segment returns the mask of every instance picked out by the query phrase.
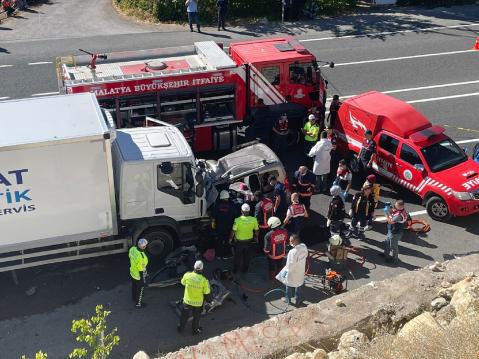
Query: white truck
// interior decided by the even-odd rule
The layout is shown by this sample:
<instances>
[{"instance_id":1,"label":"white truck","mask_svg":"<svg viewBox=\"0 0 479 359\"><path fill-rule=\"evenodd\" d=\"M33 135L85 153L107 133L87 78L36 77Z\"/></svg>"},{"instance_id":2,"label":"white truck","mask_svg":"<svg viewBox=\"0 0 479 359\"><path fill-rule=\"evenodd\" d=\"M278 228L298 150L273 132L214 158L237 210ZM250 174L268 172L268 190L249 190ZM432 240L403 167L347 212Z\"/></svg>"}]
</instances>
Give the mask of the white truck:
<instances>
[{"instance_id":1,"label":"white truck","mask_svg":"<svg viewBox=\"0 0 479 359\"><path fill-rule=\"evenodd\" d=\"M184 241L194 239L200 221L207 217L207 208L216 198L218 191L233 182L242 181L250 185L251 190L261 189L271 174L283 180L286 172L277 156L266 145L258 144L243 148L216 161L197 160L186 140L178 129L170 125L158 126L159 121L150 120L157 126L116 130L108 113L102 110L93 94L85 93L76 95L58 96L0 102L1 123L0 140L0 272L58 262L124 252L140 237L146 237L150 243L147 249L152 256L163 257Z\"/></svg>"}]
</instances>

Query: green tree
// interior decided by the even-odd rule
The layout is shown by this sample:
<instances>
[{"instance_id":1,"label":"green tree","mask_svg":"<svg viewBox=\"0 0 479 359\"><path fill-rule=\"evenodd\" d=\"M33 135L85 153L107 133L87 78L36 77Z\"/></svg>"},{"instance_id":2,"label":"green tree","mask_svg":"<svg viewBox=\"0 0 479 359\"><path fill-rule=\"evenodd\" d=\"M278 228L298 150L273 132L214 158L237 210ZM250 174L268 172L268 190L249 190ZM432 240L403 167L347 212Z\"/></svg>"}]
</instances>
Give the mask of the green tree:
<instances>
[{"instance_id":1,"label":"green tree","mask_svg":"<svg viewBox=\"0 0 479 359\"><path fill-rule=\"evenodd\" d=\"M42 353L44 352L40 351L35 354L35 359L47 359L48 357L47 353ZM25 354L20 358L23 359L28 359Z\"/></svg>"},{"instance_id":2,"label":"green tree","mask_svg":"<svg viewBox=\"0 0 479 359\"><path fill-rule=\"evenodd\" d=\"M119 344L120 337L117 334L117 328L115 328L109 333L107 333L107 329L106 320L111 312L104 310L102 305L97 305L95 309L95 315L88 319L73 320L71 331L76 334L79 333L75 341L86 344L86 347L78 348L74 349L69 355L69 358L79 358L104 359L108 357L115 346Z\"/></svg>"}]
</instances>

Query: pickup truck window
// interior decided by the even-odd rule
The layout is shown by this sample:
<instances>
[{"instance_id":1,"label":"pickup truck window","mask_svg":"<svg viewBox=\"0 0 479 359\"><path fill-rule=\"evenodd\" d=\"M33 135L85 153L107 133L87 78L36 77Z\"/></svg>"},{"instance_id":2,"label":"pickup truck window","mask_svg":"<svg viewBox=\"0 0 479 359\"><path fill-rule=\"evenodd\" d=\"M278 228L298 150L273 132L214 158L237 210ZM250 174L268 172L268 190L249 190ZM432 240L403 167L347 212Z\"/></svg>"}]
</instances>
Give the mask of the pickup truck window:
<instances>
[{"instance_id":1,"label":"pickup truck window","mask_svg":"<svg viewBox=\"0 0 479 359\"><path fill-rule=\"evenodd\" d=\"M385 134L381 134L379 142L379 146L386 151L394 155L395 155L399 144L398 140L392 137Z\"/></svg>"},{"instance_id":2,"label":"pickup truck window","mask_svg":"<svg viewBox=\"0 0 479 359\"><path fill-rule=\"evenodd\" d=\"M157 186L158 190L178 198L185 204L191 204L195 202L195 189L191 166L189 163L172 163L165 166L161 165L157 165ZM164 169L168 168L168 170Z\"/></svg>"},{"instance_id":3,"label":"pickup truck window","mask_svg":"<svg viewBox=\"0 0 479 359\"><path fill-rule=\"evenodd\" d=\"M432 172L440 171L454 166L463 162L467 161L468 157L464 152L456 143L449 139L447 139L422 149L421 151L426 161Z\"/></svg>"},{"instance_id":4,"label":"pickup truck window","mask_svg":"<svg viewBox=\"0 0 479 359\"><path fill-rule=\"evenodd\" d=\"M422 166L422 162L419 156L416 151L406 144L403 144L401 150L400 155L400 159L405 160L403 161L407 162L412 165L421 164Z\"/></svg>"}]
</instances>

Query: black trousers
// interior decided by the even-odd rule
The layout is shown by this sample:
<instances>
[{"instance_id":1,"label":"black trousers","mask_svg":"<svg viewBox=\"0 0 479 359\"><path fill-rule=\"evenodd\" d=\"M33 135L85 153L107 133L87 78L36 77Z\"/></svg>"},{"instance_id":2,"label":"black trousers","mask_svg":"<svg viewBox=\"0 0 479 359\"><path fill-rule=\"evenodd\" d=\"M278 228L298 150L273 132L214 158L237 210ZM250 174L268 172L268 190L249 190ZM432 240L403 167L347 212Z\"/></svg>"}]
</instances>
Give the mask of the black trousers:
<instances>
[{"instance_id":1,"label":"black trousers","mask_svg":"<svg viewBox=\"0 0 479 359\"><path fill-rule=\"evenodd\" d=\"M299 199L299 203L304 204L304 205L308 211L311 205L311 196L302 196L300 195Z\"/></svg>"},{"instance_id":2,"label":"black trousers","mask_svg":"<svg viewBox=\"0 0 479 359\"><path fill-rule=\"evenodd\" d=\"M283 267L284 263L284 259L283 258L277 259L273 259L269 257L268 258L268 265L269 275L269 279L274 279L276 275L280 272Z\"/></svg>"},{"instance_id":3,"label":"black trousers","mask_svg":"<svg viewBox=\"0 0 479 359\"><path fill-rule=\"evenodd\" d=\"M202 311L202 306L200 307L196 307L183 303L182 306L181 311L180 322L179 327L180 325L180 330L183 330L190 316L191 312L193 317L192 324L192 328L193 332L197 331L199 328L199 324Z\"/></svg>"},{"instance_id":4,"label":"black trousers","mask_svg":"<svg viewBox=\"0 0 479 359\"><path fill-rule=\"evenodd\" d=\"M145 284L144 277L142 272L140 272L140 278L141 279L137 280L131 277L132 289L132 299L135 303L136 305L141 306L142 303Z\"/></svg>"},{"instance_id":5,"label":"black trousers","mask_svg":"<svg viewBox=\"0 0 479 359\"><path fill-rule=\"evenodd\" d=\"M233 272L236 274L239 270L243 273L247 273L251 257L251 253L253 246L253 240L247 241L236 241L234 249L234 265Z\"/></svg>"},{"instance_id":6,"label":"black trousers","mask_svg":"<svg viewBox=\"0 0 479 359\"><path fill-rule=\"evenodd\" d=\"M231 256L231 246L229 243L229 237L231 232L231 228L225 230L217 228L217 241L215 251L216 249L216 256L219 257L227 257Z\"/></svg>"},{"instance_id":7,"label":"black trousers","mask_svg":"<svg viewBox=\"0 0 479 359\"><path fill-rule=\"evenodd\" d=\"M225 29L225 23L226 11L219 9L218 10L218 31L220 28Z\"/></svg>"}]
</instances>

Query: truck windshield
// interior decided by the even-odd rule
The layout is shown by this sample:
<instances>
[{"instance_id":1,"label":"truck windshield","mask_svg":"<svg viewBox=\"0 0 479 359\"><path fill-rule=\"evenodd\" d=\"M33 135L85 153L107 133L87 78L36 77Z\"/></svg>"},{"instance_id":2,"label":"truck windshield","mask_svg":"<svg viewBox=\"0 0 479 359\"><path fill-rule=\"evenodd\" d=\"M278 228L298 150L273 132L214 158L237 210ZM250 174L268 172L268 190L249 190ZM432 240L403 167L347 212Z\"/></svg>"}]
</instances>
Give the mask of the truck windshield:
<instances>
[{"instance_id":1,"label":"truck windshield","mask_svg":"<svg viewBox=\"0 0 479 359\"><path fill-rule=\"evenodd\" d=\"M432 172L435 172L450 168L458 164L466 161L467 157L462 149L455 143L451 139L447 139L427 147L421 150L422 153L426 161Z\"/></svg>"}]
</instances>

